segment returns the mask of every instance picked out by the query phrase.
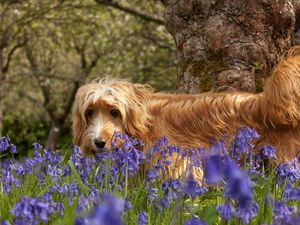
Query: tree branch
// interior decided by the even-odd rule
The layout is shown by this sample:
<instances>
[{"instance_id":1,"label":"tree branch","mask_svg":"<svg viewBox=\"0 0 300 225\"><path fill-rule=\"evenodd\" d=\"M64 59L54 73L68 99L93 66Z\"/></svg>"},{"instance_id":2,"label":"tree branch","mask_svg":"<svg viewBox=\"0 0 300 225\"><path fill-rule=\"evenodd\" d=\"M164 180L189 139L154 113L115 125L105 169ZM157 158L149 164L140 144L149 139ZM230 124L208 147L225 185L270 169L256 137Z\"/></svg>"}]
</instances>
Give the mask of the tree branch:
<instances>
[{"instance_id":1,"label":"tree branch","mask_svg":"<svg viewBox=\"0 0 300 225\"><path fill-rule=\"evenodd\" d=\"M44 99L43 104L45 108L51 119L51 120L55 121L57 120L57 116L55 113L55 106L51 103L50 99L51 101L49 90L47 87L40 78L41 73L40 70L40 69L32 51L31 51L30 47L28 47L24 49L28 60L31 67L32 73L34 77L36 77L37 80L40 88L42 92Z\"/></svg>"},{"instance_id":2,"label":"tree branch","mask_svg":"<svg viewBox=\"0 0 300 225\"><path fill-rule=\"evenodd\" d=\"M7 72L9 68L10 63L13 55L17 49L22 47L26 45L27 41L28 41L26 37L24 40L18 43L14 46L11 49L8 53L7 59L5 64L2 69L2 71Z\"/></svg>"},{"instance_id":3,"label":"tree branch","mask_svg":"<svg viewBox=\"0 0 300 225\"><path fill-rule=\"evenodd\" d=\"M159 24L159 25L163 25L165 24L163 19L152 15L138 9L134 8L133 8L119 4L117 1L111 0L94 0L99 4L104 5L110 7L123 11L132 15L140 18L149 22L153 22Z\"/></svg>"},{"instance_id":4,"label":"tree branch","mask_svg":"<svg viewBox=\"0 0 300 225\"><path fill-rule=\"evenodd\" d=\"M168 4L168 0L160 0L163 5L166 6Z\"/></svg>"}]
</instances>

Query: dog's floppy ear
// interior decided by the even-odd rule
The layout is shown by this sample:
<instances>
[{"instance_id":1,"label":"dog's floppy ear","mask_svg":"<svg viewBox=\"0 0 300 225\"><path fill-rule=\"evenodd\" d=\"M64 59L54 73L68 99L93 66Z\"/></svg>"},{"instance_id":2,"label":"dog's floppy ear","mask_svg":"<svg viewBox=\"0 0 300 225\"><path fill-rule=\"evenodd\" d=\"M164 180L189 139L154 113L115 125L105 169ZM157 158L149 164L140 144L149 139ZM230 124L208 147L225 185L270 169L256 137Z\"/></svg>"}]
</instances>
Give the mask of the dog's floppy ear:
<instances>
[{"instance_id":1,"label":"dog's floppy ear","mask_svg":"<svg viewBox=\"0 0 300 225\"><path fill-rule=\"evenodd\" d=\"M133 86L133 90L134 96L131 96L131 100L133 101L132 107L129 107L127 118L127 120L125 123L125 131L132 136L141 138L142 139L147 134L150 121L150 116L147 109L147 101L149 101L150 95L152 91L149 87L144 85L138 84L134 84Z\"/></svg>"},{"instance_id":2,"label":"dog's floppy ear","mask_svg":"<svg viewBox=\"0 0 300 225\"><path fill-rule=\"evenodd\" d=\"M150 120L150 116L147 109L147 103L149 100L150 96L153 92L151 87L146 85L138 84L133 84L129 82L125 81L119 81L121 82L116 82L113 86L114 91L116 96L120 99L124 108L125 114L123 117L123 126L126 133L131 136L136 137L143 139L148 131Z\"/></svg>"},{"instance_id":3,"label":"dog's floppy ear","mask_svg":"<svg viewBox=\"0 0 300 225\"><path fill-rule=\"evenodd\" d=\"M82 140L82 136L86 128L86 122L84 116L83 107L86 90L85 86L84 86L78 89L75 99L75 102L72 115L73 119L73 128L72 126L73 132L73 143L79 146L80 146Z\"/></svg>"}]
</instances>

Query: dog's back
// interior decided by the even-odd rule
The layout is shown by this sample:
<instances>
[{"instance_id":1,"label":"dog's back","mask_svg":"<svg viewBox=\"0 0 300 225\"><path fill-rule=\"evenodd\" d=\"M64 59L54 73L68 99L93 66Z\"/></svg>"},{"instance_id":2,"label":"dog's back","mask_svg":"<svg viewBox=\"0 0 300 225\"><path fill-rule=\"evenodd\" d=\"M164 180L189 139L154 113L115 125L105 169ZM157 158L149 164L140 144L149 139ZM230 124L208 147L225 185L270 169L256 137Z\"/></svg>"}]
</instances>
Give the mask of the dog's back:
<instances>
[{"instance_id":1,"label":"dog's back","mask_svg":"<svg viewBox=\"0 0 300 225\"><path fill-rule=\"evenodd\" d=\"M259 132L261 136L256 144L256 150L260 150L263 145L271 145L277 147L277 158L278 162L289 160L297 155L297 151L300 147L300 61L299 48L297 47L290 51L287 58L283 60L277 65L269 79L266 82L264 92L259 94L241 93L243 92L231 93L206 93L195 95L179 95L160 93L153 94L148 107L149 111L152 116L152 124L149 135L150 142L153 142L163 135L167 136L172 144L178 145L184 147L197 147L195 146L208 147L211 143L212 137L219 139L226 135L228 141L232 140L238 128L244 126L249 126L254 128Z\"/></svg>"}]
</instances>

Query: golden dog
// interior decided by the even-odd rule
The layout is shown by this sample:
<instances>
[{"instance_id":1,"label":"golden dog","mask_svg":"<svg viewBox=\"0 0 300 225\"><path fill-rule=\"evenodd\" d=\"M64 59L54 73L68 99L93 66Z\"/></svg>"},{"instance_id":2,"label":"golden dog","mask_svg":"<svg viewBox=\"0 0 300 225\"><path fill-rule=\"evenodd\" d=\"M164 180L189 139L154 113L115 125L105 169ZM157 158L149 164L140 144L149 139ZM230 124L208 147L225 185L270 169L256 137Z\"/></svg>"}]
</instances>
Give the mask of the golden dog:
<instances>
[{"instance_id":1,"label":"golden dog","mask_svg":"<svg viewBox=\"0 0 300 225\"><path fill-rule=\"evenodd\" d=\"M265 145L275 146L277 150L277 162L282 162L295 157L300 146L300 55L296 54L300 48L295 48L289 52L288 56L277 65L270 78L266 81L263 93L255 94L238 92L234 93L207 93L191 95L181 95L162 93L154 93L150 86L139 84L133 84L124 80L104 79L84 85L77 92L73 116L73 127L74 143L81 147L84 153L88 154L109 148L115 131L120 131L142 140L145 144L145 150L161 137L166 136L171 144L189 148L200 146L205 148L210 146L212 137L221 138L226 134L229 141L233 139L239 127L248 126L256 129L261 136L255 144L258 151Z\"/></svg>"}]
</instances>

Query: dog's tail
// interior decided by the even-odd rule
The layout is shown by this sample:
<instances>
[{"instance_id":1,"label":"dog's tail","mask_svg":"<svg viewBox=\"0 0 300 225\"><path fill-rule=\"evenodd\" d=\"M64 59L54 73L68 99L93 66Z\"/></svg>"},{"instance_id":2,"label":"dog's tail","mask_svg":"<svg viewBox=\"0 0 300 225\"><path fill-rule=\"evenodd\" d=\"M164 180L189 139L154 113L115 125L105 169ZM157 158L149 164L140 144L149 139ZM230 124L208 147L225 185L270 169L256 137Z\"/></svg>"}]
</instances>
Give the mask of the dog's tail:
<instances>
[{"instance_id":1,"label":"dog's tail","mask_svg":"<svg viewBox=\"0 0 300 225\"><path fill-rule=\"evenodd\" d=\"M279 63L274 70L270 78L266 82L264 92L261 96L259 103L260 106L258 107L264 123L267 126L277 127L278 126L289 126L296 127L300 125L300 46L297 46L288 51L283 60L279 62Z\"/></svg>"}]
</instances>

